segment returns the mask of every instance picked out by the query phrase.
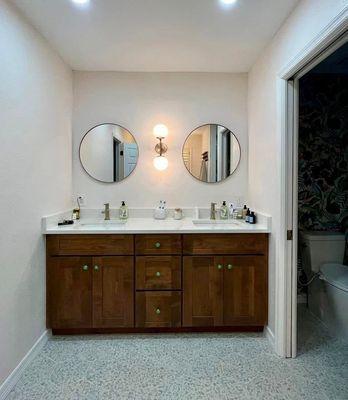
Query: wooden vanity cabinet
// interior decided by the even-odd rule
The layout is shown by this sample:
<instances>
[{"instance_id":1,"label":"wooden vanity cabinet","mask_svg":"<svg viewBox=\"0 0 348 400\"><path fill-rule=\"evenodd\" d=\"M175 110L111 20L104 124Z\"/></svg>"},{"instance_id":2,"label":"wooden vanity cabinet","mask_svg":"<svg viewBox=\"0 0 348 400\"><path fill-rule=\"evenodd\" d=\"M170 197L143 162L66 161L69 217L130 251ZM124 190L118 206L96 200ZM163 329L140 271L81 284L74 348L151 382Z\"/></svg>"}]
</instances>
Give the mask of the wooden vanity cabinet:
<instances>
[{"instance_id":1,"label":"wooden vanity cabinet","mask_svg":"<svg viewBox=\"0 0 348 400\"><path fill-rule=\"evenodd\" d=\"M92 324L92 270L90 267L93 260L89 257L62 257L48 258L47 263L47 308L48 326L52 328L89 328Z\"/></svg>"},{"instance_id":2,"label":"wooden vanity cabinet","mask_svg":"<svg viewBox=\"0 0 348 400\"><path fill-rule=\"evenodd\" d=\"M184 256L184 281L183 286L184 290L183 309L183 326L191 327L224 326L263 326L267 321L267 269L263 256Z\"/></svg>"},{"instance_id":3,"label":"wooden vanity cabinet","mask_svg":"<svg viewBox=\"0 0 348 400\"><path fill-rule=\"evenodd\" d=\"M262 330L267 321L268 293L268 234L206 234L198 234L94 235L48 235L46 239L47 249L47 327L52 329L53 333L173 331L244 330Z\"/></svg>"}]
</instances>

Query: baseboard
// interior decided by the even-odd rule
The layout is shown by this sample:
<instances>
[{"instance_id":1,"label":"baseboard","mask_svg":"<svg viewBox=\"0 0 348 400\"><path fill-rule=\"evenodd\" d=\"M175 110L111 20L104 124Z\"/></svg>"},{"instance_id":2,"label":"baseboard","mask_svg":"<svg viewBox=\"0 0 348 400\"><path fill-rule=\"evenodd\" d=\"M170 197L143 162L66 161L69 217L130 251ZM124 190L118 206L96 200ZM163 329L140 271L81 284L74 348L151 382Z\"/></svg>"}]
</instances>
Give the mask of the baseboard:
<instances>
[{"instance_id":1,"label":"baseboard","mask_svg":"<svg viewBox=\"0 0 348 400\"><path fill-rule=\"evenodd\" d=\"M268 327L270 326L265 326L264 330L264 334L265 336L268 340L269 341L273 348L275 348L275 339L274 334L270 328Z\"/></svg>"},{"instance_id":2,"label":"baseboard","mask_svg":"<svg viewBox=\"0 0 348 400\"><path fill-rule=\"evenodd\" d=\"M32 347L27 353L17 366L3 383L0 387L0 400L5 400L20 379L25 370L31 362L42 349L46 343L49 337L49 332L50 331L46 330L35 343Z\"/></svg>"}]
</instances>

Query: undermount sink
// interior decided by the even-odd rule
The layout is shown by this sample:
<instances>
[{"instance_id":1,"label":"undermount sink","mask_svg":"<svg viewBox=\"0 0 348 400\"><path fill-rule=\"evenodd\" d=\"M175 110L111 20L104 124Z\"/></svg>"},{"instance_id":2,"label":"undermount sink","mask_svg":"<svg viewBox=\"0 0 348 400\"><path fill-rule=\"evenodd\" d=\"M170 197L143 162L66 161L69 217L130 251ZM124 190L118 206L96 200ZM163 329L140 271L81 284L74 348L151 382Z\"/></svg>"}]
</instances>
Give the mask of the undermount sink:
<instances>
[{"instance_id":1,"label":"undermount sink","mask_svg":"<svg viewBox=\"0 0 348 400\"><path fill-rule=\"evenodd\" d=\"M83 222L79 225L87 228L100 227L111 227L123 225L128 221L126 220L114 220L106 221L102 221Z\"/></svg>"},{"instance_id":2,"label":"undermount sink","mask_svg":"<svg viewBox=\"0 0 348 400\"><path fill-rule=\"evenodd\" d=\"M223 225L238 225L238 223L234 221L230 220L223 220L215 219L217 220L207 219L193 219L192 222L196 225L218 225L222 224Z\"/></svg>"}]
</instances>

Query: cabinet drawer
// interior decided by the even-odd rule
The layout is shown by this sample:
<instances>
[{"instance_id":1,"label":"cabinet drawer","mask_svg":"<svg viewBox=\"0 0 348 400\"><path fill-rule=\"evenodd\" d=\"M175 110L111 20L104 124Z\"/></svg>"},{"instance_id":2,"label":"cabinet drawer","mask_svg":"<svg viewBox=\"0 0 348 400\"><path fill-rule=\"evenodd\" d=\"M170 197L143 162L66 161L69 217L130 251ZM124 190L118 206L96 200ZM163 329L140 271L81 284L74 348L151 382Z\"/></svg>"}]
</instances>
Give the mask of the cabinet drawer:
<instances>
[{"instance_id":1,"label":"cabinet drawer","mask_svg":"<svg viewBox=\"0 0 348 400\"><path fill-rule=\"evenodd\" d=\"M199 234L183 235L183 254L198 254L196 255L208 254L267 254L268 244L268 234Z\"/></svg>"},{"instance_id":2,"label":"cabinet drawer","mask_svg":"<svg viewBox=\"0 0 348 400\"><path fill-rule=\"evenodd\" d=\"M136 327L143 327L152 328L161 327L181 327L181 292L160 292L162 291L153 292L147 291L149 292L136 292Z\"/></svg>"},{"instance_id":3,"label":"cabinet drawer","mask_svg":"<svg viewBox=\"0 0 348 400\"><path fill-rule=\"evenodd\" d=\"M157 234L159 235L136 235L135 244L136 254L142 255L181 254L182 250L181 241L181 235Z\"/></svg>"},{"instance_id":4,"label":"cabinet drawer","mask_svg":"<svg viewBox=\"0 0 348 400\"><path fill-rule=\"evenodd\" d=\"M132 255L134 252L134 240L132 235L83 235L53 235L47 236L47 250L50 255Z\"/></svg>"},{"instance_id":5,"label":"cabinet drawer","mask_svg":"<svg viewBox=\"0 0 348 400\"><path fill-rule=\"evenodd\" d=\"M176 290L181 289L181 256L138 256L136 259L136 290L156 290L160 289L165 290L172 289Z\"/></svg>"}]
</instances>

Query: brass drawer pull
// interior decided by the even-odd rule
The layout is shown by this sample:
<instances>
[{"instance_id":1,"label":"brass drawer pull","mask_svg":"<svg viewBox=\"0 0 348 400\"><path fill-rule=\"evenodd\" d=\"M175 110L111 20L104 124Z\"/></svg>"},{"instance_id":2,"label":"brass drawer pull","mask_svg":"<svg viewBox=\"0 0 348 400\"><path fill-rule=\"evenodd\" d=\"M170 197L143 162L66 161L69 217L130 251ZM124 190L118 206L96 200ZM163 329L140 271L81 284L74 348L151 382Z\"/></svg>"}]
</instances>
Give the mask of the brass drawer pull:
<instances>
[{"instance_id":1,"label":"brass drawer pull","mask_svg":"<svg viewBox=\"0 0 348 400\"><path fill-rule=\"evenodd\" d=\"M83 271L88 271L89 269L88 265L84 265L82 268Z\"/></svg>"},{"instance_id":2,"label":"brass drawer pull","mask_svg":"<svg viewBox=\"0 0 348 400\"><path fill-rule=\"evenodd\" d=\"M228 270L232 270L233 269L233 265L232 264L228 264L227 267Z\"/></svg>"},{"instance_id":3,"label":"brass drawer pull","mask_svg":"<svg viewBox=\"0 0 348 400\"><path fill-rule=\"evenodd\" d=\"M161 311L158 307L155 312L156 312L157 315L160 315Z\"/></svg>"},{"instance_id":4,"label":"brass drawer pull","mask_svg":"<svg viewBox=\"0 0 348 400\"><path fill-rule=\"evenodd\" d=\"M156 273L156 277L160 277L161 275L161 274L158 270Z\"/></svg>"},{"instance_id":5,"label":"brass drawer pull","mask_svg":"<svg viewBox=\"0 0 348 400\"><path fill-rule=\"evenodd\" d=\"M95 271L99 271L99 266L97 265L95 265L94 268Z\"/></svg>"},{"instance_id":6,"label":"brass drawer pull","mask_svg":"<svg viewBox=\"0 0 348 400\"><path fill-rule=\"evenodd\" d=\"M218 270L222 270L223 269L223 265L222 264L218 264L217 267Z\"/></svg>"},{"instance_id":7,"label":"brass drawer pull","mask_svg":"<svg viewBox=\"0 0 348 400\"><path fill-rule=\"evenodd\" d=\"M161 247L161 243L160 242L156 242L155 245L156 248L160 248Z\"/></svg>"}]
</instances>

